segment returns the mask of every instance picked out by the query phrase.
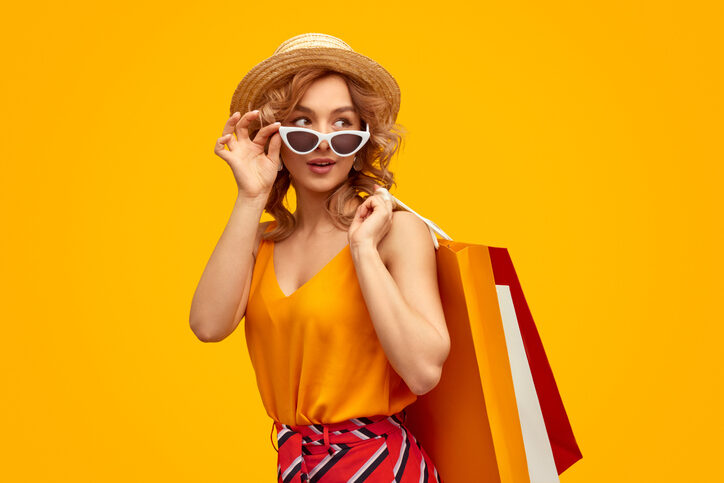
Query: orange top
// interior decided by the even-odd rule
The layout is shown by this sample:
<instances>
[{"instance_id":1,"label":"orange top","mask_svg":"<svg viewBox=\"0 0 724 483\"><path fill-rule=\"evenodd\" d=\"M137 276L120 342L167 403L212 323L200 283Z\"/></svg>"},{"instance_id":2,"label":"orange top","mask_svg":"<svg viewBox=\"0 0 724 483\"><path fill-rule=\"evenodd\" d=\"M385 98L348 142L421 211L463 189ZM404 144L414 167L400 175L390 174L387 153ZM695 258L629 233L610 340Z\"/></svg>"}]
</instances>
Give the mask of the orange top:
<instances>
[{"instance_id":1,"label":"orange top","mask_svg":"<svg viewBox=\"0 0 724 483\"><path fill-rule=\"evenodd\" d=\"M390 365L377 336L362 294L348 245L309 280L289 296L285 296L279 286L275 275L273 258L274 242L262 239L256 257L245 318L245 329L247 345L263 404L269 416L278 422L290 425L331 424L352 418L379 415L394 415L418 398ZM272 228L276 220L267 227Z\"/></svg>"}]
</instances>

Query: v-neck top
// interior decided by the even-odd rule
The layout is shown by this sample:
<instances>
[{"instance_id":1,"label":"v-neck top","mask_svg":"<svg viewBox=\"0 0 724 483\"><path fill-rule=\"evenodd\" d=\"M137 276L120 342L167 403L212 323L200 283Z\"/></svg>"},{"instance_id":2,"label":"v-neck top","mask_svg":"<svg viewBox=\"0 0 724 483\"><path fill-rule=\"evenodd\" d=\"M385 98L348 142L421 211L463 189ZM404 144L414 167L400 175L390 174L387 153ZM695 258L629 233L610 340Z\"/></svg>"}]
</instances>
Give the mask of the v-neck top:
<instances>
[{"instance_id":1,"label":"v-neck top","mask_svg":"<svg viewBox=\"0 0 724 483\"><path fill-rule=\"evenodd\" d=\"M394 415L418 398L391 366L378 338L363 297L348 244L310 279L290 295L284 295L277 281L273 261L274 241L261 239L253 271L245 318L246 342L262 401L268 415L277 422L290 425L329 424L353 418L377 415ZM274 221L267 228L267 232L275 225Z\"/></svg>"}]
</instances>

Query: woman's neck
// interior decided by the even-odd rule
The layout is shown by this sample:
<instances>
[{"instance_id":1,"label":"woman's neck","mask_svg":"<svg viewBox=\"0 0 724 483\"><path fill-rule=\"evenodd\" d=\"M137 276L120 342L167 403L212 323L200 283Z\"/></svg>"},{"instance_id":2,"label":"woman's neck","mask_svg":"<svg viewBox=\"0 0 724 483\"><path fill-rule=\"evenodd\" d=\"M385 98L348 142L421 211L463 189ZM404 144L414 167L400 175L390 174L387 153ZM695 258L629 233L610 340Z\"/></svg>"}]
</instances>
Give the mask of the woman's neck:
<instances>
[{"instance_id":1,"label":"woman's neck","mask_svg":"<svg viewBox=\"0 0 724 483\"><path fill-rule=\"evenodd\" d=\"M340 230L325 209L324 204L326 200L333 192L301 192L297 191L297 208L293 215L296 220L296 231L302 233L304 238L308 238L316 236L327 236ZM357 208L358 204L352 201L345 206L345 211L348 212ZM334 208L337 203L337 197L343 193L341 191L336 193L331 201L330 206Z\"/></svg>"}]
</instances>

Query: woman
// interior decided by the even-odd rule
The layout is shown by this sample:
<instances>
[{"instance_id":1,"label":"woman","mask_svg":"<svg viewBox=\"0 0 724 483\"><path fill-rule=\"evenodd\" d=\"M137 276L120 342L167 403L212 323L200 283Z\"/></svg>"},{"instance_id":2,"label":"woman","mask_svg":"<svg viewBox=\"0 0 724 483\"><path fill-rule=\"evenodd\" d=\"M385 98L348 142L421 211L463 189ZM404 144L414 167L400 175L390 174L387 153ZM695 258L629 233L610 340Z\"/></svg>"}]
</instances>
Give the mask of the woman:
<instances>
[{"instance_id":1,"label":"woman","mask_svg":"<svg viewBox=\"0 0 724 483\"><path fill-rule=\"evenodd\" d=\"M438 290L435 251L427 225L409 211L395 211L387 189L395 180L387 165L401 142L395 122L399 108L399 90L394 78L376 62L357 53L341 40L324 34L303 34L283 42L272 56L251 69L234 92L230 116L214 151L231 166L239 190L233 214L205 269L193 299L190 320L192 330L202 341L219 341L230 335L244 316L247 345L264 405L277 431L279 481L442 481L432 461L404 423L404 408L437 385L450 344ZM297 207L293 214L282 203L291 184L296 191ZM275 218L273 222L258 223L265 209Z\"/></svg>"}]
</instances>

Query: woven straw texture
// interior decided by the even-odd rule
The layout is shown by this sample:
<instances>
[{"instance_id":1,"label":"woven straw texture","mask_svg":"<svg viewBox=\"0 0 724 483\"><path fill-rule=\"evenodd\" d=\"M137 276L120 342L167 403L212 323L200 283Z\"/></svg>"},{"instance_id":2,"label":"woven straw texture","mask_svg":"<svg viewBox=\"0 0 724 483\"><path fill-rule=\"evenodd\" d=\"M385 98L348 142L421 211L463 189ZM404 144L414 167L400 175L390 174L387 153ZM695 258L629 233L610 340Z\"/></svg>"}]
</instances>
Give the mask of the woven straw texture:
<instances>
[{"instance_id":1,"label":"woven straw texture","mask_svg":"<svg viewBox=\"0 0 724 483\"><path fill-rule=\"evenodd\" d=\"M258 107L261 98L266 89L285 82L301 68L309 66L325 67L345 74L358 81L369 86L384 97L390 106L389 114L395 121L400 107L400 89L392 75L374 60L352 50L350 46L338 38L324 34L309 33L299 35L286 40L277 48L272 56L254 66L244 77L238 85L232 97L230 115L237 111L242 114Z\"/></svg>"}]
</instances>

